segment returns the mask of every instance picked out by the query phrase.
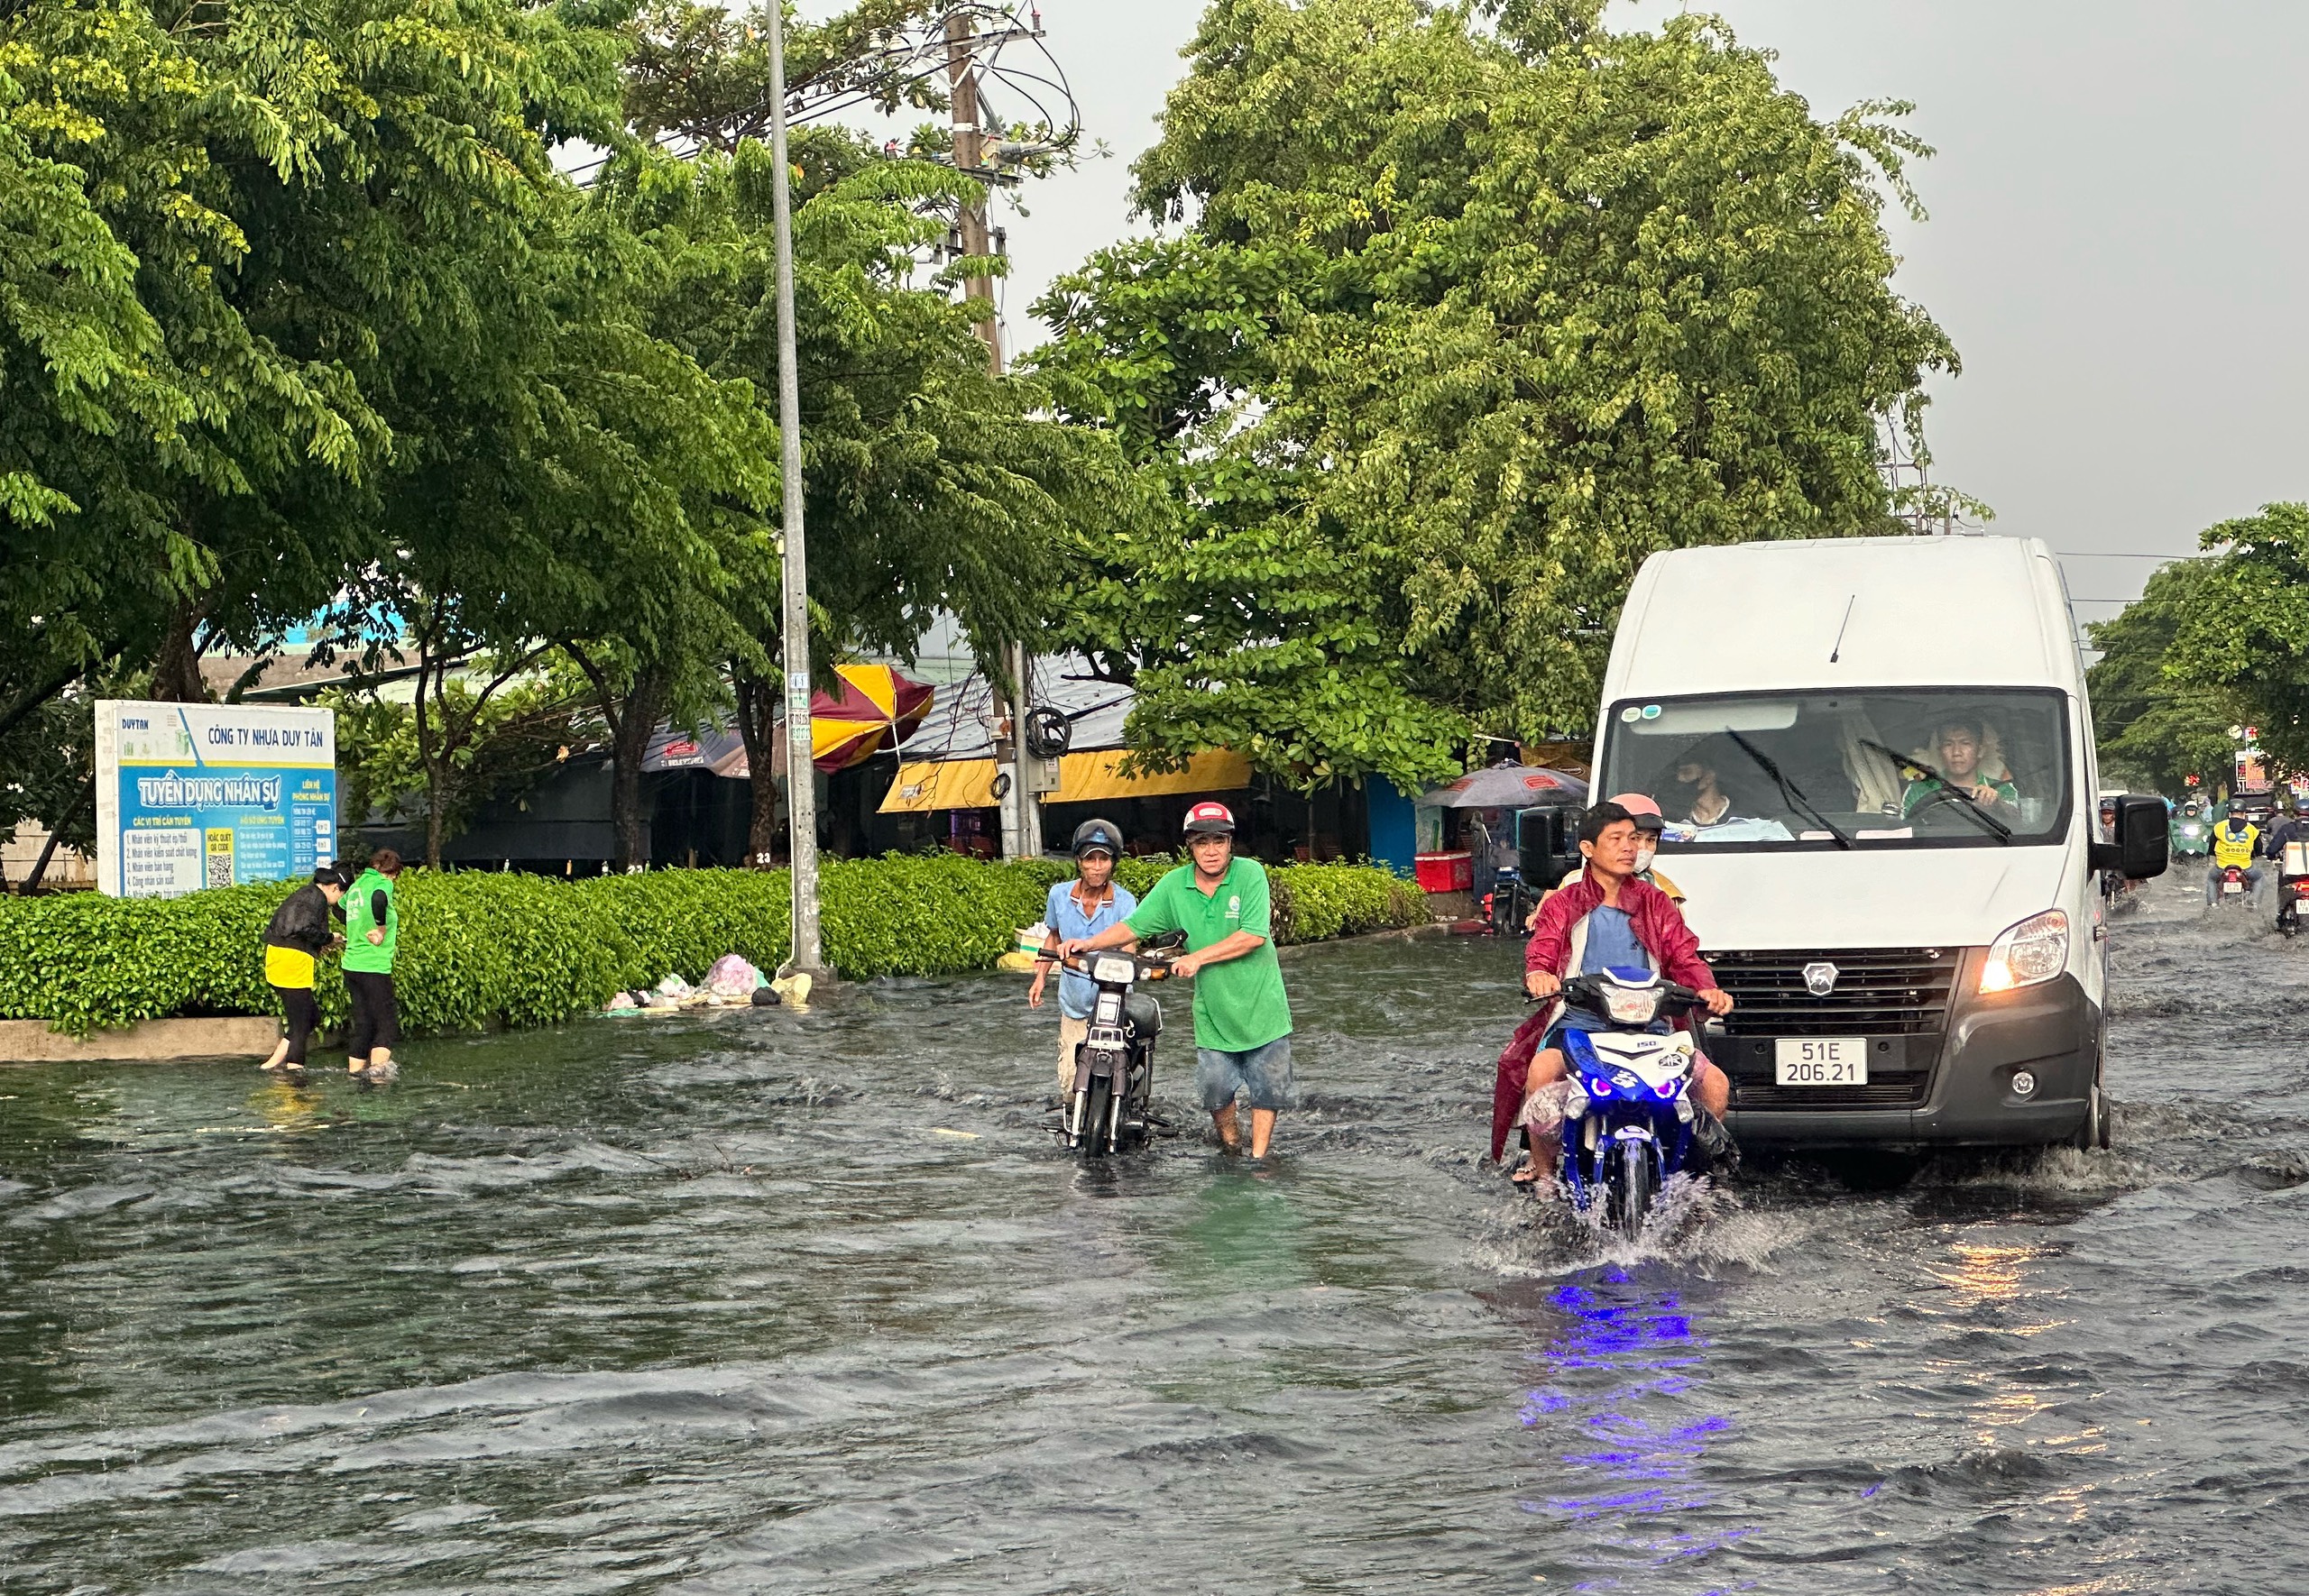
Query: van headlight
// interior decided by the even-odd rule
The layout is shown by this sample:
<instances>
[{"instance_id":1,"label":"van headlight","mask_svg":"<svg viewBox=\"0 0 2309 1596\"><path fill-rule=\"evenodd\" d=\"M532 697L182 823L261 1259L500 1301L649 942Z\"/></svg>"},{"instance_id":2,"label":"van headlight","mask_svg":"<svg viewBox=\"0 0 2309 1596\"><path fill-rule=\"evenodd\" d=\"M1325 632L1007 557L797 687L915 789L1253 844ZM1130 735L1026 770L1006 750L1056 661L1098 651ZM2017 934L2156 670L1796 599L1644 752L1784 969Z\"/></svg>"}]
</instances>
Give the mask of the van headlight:
<instances>
[{"instance_id":1,"label":"van headlight","mask_svg":"<svg viewBox=\"0 0 2309 1596\"><path fill-rule=\"evenodd\" d=\"M2049 910L2016 923L2001 933L1991 945L1978 989L1981 994L1992 994L2036 985L2054 979L2065 971L2067 963L2069 934L2067 915L2060 910Z\"/></svg>"}]
</instances>

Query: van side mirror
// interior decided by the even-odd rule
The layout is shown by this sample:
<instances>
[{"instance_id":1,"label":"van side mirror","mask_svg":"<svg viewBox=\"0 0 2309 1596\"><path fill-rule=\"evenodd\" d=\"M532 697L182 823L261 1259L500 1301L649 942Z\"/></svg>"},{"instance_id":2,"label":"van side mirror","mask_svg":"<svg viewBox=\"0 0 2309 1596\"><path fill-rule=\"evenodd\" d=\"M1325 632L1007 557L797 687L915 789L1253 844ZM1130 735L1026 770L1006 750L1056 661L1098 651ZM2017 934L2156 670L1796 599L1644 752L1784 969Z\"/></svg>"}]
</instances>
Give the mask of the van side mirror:
<instances>
[{"instance_id":1,"label":"van side mirror","mask_svg":"<svg viewBox=\"0 0 2309 1596\"><path fill-rule=\"evenodd\" d=\"M2093 843L2090 864L2094 870L2113 870L2131 880L2147 880L2165 874L2169 858L2169 814L2161 798L2127 794L2114 800L2113 841Z\"/></svg>"}]
</instances>

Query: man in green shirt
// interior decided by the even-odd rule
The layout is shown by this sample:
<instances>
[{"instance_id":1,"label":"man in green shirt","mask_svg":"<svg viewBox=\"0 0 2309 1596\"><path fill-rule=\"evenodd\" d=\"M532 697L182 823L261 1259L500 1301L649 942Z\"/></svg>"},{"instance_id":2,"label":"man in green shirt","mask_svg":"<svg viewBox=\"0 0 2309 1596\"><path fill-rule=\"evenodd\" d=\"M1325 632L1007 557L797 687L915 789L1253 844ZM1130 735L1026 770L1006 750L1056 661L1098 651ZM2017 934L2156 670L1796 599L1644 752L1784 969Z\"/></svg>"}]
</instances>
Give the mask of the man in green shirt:
<instances>
[{"instance_id":1,"label":"man in green shirt","mask_svg":"<svg viewBox=\"0 0 2309 1596\"><path fill-rule=\"evenodd\" d=\"M396 894L402 862L394 849L379 848L345 895L346 943L340 963L350 999L351 1014L346 1033L349 1074L370 1082L387 1082L398 1072L391 1053L400 1038L392 971L397 948L399 919Z\"/></svg>"},{"instance_id":2,"label":"man in green shirt","mask_svg":"<svg viewBox=\"0 0 2309 1596\"><path fill-rule=\"evenodd\" d=\"M1067 953L1115 947L1183 931L1188 949L1171 964L1173 975L1195 977L1193 1009L1200 1096L1226 1149L1240 1148L1237 1095L1247 1096L1251 1110L1250 1152L1255 1159L1266 1157L1278 1110L1294 1104L1290 1039L1291 1015L1272 939L1268 881L1261 864L1233 857L1234 818L1225 805L1206 802L1192 806L1184 823L1191 864L1166 874L1125 921L1091 937L1065 944Z\"/></svg>"},{"instance_id":3,"label":"man in green shirt","mask_svg":"<svg viewBox=\"0 0 2309 1596\"><path fill-rule=\"evenodd\" d=\"M1934 753L1942 780L1926 776L1910 781L1903 794L1902 813L1909 818L1917 815L1934 793L1951 787L1964 793L1984 809L2003 811L2001 817L2009 825L2017 816L2019 796L2016 784L2008 777L1989 777L1980 769L1986 751L1986 738L1979 721L1957 715L1943 720L1936 729Z\"/></svg>"}]
</instances>

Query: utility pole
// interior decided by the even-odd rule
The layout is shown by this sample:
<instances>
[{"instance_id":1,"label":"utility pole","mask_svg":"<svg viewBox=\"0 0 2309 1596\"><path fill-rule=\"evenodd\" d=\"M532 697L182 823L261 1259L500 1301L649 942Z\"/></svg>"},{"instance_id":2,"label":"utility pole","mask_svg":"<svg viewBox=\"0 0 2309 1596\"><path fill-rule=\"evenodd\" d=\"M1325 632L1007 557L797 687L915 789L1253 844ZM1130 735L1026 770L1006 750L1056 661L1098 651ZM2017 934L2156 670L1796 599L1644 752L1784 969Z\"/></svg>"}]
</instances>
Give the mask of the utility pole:
<instances>
[{"instance_id":1,"label":"utility pole","mask_svg":"<svg viewBox=\"0 0 2309 1596\"><path fill-rule=\"evenodd\" d=\"M805 543L803 455L800 429L786 83L783 56L782 4L766 6L770 73L779 421L783 499L782 637L787 713L786 739L792 904L788 971L823 975L820 924Z\"/></svg>"},{"instance_id":2,"label":"utility pole","mask_svg":"<svg viewBox=\"0 0 2309 1596\"><path fill-rule=\"evenodd\" d=\"M972 19L955 14L945 20L953 162L959 173L966 175L982 170L984 137L975 68ZM976 274L964 280L965 297L972 303L974 326L988 348L992 371L999 376L1004 369L991 277ZM960 206L959 242L963 256L982 259L989 254L990 242L983 190Z\"/></svg>"},{"instance_id":3,"label":"utility pole","mask_svg":"<svg viewBox=\"0 0 2309 1596\"><path fill-rule=\"evenodd\" d=\"M1007 650L1009 674L1016 687L1008 711L1012 741L1007 788L1000 799L1004 856L1012 859L1039 856L1043 848L1039 801L1027 791L1029 757L1026 741L1026 718L1032 702L1028 687L1028 656L1023 645L1013 642ZM953 161L958 173L967 176L984 169L984 134L975 69L973 23L971 18L955 14L945 20ZM974 327L987 346L991 371L1002 375L1004 362L991 277L973 274L964 280L965 298L972 305ZM961 204L958 229L961 252L966 258L987 259L991 246L983 188ZM997 716L1004 711L998 693Z\"/></svg>"}]
</instances>

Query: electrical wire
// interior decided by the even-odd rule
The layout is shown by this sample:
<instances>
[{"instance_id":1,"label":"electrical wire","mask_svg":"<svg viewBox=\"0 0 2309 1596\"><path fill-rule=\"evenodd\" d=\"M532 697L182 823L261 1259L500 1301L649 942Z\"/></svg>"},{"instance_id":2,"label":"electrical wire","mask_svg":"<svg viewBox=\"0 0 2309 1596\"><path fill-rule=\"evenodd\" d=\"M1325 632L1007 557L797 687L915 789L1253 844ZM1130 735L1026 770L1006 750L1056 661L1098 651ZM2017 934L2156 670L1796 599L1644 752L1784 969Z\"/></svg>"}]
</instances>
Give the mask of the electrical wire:
<instances>
[{"instance_id":1,"label":"electrical wire","mask_svg":"<svg viewBox=\"0 0 2309 1596\"><path fill-rule=\"evenodd\" d=\"M1032 107L1049 133L1046 142L1053 152L1072 149L1083 132L1081 106L1061 66L1043 38L1038 9L1031 12L1035 26L1021 28L1015 5L982 5L959 8L959 14L992 25L951 44L940 29L861 56L860 60L921 62L918 69L904 72L893 85L872 89L851 87L830 91L815 103L801 97L789 106L788 125L801 125L883 102L894 87L901 90L951 70L951 52L957 46L966 50L981 95L989 78ZM691 147L679 152L678 159L692 159L703 152L706 143L680 130L666 130L650 142L650 148L663 151L687 141ZM619 157L615 151L563 170L580 187L586 187ZM1048 67L1048 75L1026 67L1004 65L1001 57L1007 45L1027 43ZM765 110L768 95L734 113L731 120L741 123ZM1064 111L1057 115L1028 84L1053 92Z\"/></svg>"}]
</instances>

